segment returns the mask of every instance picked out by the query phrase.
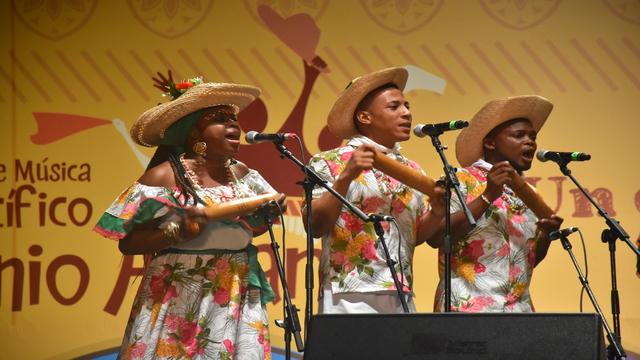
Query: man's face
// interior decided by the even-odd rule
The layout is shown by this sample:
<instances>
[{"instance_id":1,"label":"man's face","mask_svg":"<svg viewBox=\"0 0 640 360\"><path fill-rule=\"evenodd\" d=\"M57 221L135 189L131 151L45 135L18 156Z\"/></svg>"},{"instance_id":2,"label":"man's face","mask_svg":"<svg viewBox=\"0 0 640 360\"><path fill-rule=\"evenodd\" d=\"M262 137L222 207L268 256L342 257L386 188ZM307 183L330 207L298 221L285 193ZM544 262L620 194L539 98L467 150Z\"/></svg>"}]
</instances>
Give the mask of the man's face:
<instances>
[{"instance_id":1,"label":"man's face","mask_svg":"<svg viewBox=\"0 0 640 360\"><path fill-rule=\"evenodd\" d=\"M504 127L491 136L484 139L485 157L491 159L493 163L506 160L518 171L524 171L530 168L537 147L536 140L537 132L528 120L524 119L515 121Z\"/></svg>"},{"instance_id":2,"label":"man's face","mask_svg":"<svg viewBox=\"0 0 640 360\"><path fill-rule=\"evenodd\" d=\"M367 127L367 136L379 143L388 147L392 147L396 142L405 141L410 138L412 117L409 108L409 103L405 98L401 90L394 88L387 88L376 94L370 104L365 111L368 122Z\"/></svg>"}]
</instances>

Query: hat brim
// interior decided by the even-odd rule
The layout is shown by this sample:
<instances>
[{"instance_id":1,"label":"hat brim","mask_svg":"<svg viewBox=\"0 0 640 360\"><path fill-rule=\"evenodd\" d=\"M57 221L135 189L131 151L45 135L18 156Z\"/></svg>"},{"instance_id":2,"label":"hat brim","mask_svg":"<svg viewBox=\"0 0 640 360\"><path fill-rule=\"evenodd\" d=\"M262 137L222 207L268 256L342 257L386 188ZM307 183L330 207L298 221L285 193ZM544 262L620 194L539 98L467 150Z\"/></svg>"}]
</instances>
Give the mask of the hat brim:
<instances>
[{"instance_id":1,"label":"hat brim","mask_svg":"<svg viewBox=\"0 0 640 360\"><path fill-rule=\"evenodd\" d=\"M348 139L358 134L354 121L354 115L357 105L372 91L381 86L391 83L397 86L400 90L404 90L408 77L408 71L402 67L388 68L364 75L351 81L337 99L328 115L328 128L333 135L340 139Z\"/></svg>"},{"instance_id":2,"label":"hat brim","mask_svg":"<svg viewBox=\"0 0 640 360\"><path fill-rule=\"evenodd\" d=\"M260 89L255 86L224 83L205 83L192 87L176 99L156 106L144 112L133 125L130 131L130 135L135 142L144 146L157 146L160 142L166 129L178 120L189 114L199 110L215 106L226 105L237 107L240 112L256 99L260 94Z\"/></svg>"},{"instance_id":3,"label":"hat brim","mask_svg":"<svg viewBox=\"0 0 640 360\"><path fill-rule=\"evenodd\" d=\"M484 156L483 141L487 134L497 126L510 120L518 118L524 118L529 120L536 132L539 132L547 119L554 105L546 98L536 95L525 95L494 100L486 104L471 120L469 126L461 131L458 136L456 142L456 156L459 163L462 167L467 167Z\"/></svg>"}]
</instances>

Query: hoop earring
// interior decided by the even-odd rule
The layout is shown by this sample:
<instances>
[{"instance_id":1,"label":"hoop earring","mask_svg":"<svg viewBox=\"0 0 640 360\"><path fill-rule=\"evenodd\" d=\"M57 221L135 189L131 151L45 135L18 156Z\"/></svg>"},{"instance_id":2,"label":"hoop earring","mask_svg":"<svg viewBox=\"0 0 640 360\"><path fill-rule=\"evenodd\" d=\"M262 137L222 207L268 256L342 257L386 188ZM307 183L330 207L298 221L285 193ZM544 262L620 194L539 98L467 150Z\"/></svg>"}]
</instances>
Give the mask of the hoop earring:
<instances>
[{"instance_id":1,"label":"hoop earring","mask_svg":"<svg viewBox=\"0 0 640 360\"><path fill-rule=\"evenodd\" d=\"M203 157L206 157L207 144L203 141L200 141L193 144L192 151L193 149L194 153Z\"/></svg>"}]
</instances>

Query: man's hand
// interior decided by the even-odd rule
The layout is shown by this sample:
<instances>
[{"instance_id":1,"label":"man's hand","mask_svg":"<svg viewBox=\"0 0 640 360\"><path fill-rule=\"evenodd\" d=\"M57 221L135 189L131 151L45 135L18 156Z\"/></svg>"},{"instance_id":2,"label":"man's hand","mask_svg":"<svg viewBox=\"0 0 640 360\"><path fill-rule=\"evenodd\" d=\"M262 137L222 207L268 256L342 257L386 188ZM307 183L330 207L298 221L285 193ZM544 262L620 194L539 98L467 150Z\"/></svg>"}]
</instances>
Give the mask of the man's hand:
<instances>
[{"instance_id":1,"label":"man's hand","mask_svg":"<svg viewBox=\"0 0 640 360\"><path fill-rule=\"evenodd\" d=\"M367 144L363 144L354 150L343 171L339 176L342 179L350 182L357 178L362 172L362 171L372 169L375 155L375 148L371 145Z\"/></svg>"},{"instance_id":2,"label":"man's hand","mask_svg":"<svg viewBox=\"0 0 640 360\"><path fill-rule=\"evenodd\" d=\"M487 186L483 194L492 202L498 198L502 194L504 185L511 185L512 180L512 176L517 173L515 171L508 161L504 161L493 165L492 169L488 172L487 177Z\"/></svg>"}]
</instances>

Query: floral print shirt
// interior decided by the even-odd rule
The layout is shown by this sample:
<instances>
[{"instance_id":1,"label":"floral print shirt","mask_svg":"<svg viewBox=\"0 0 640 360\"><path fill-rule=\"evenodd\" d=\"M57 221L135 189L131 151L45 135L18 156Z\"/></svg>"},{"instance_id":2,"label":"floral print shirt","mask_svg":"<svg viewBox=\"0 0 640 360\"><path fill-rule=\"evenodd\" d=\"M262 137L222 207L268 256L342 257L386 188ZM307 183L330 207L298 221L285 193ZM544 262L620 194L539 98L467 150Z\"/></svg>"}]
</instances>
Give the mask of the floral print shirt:
<instances>
[{"instance_id":1,"label":"floral print shirt","mask_svg":"<svg viewBox=\"0 0 640 360\"><path fill-rule=\"evenodd\" d=\"M529 208L515 195L511 189L505 186L503 194L493 202L478 220L475 228L462 239L453 244L451 263L451 305L453 311L470 312L534 312L529 292L529 285L536 260L535 249L539 234L536 224L537 218ZM483 160L479 160L470 167L459 169L457 173L462 193L468 203L480 196L486 188L486 176L492 165ZM440 282L436 291L435 311L444 311L444 251L439 248L439 266ZM457 198L452 196L451 213L463 210Z\"/></svg>"},{"instance_id":2,"label":"floral print shirt","mask_svg":"<svg viewBox=\"0 0 640 360\"><path fill-rule=\"evenodd\" d=\"M365 292L380 292L395 291L395 286L386 259L383 248L376 234L372 223L365 223L343 206L340 215L331 232L322 238L322 254L320 264L320 280L324 287L330 286L333 293ZM412 287L412 261L416 236L417 222L425 210L422 193L410 188L393 178L375 169L363 171L350 185L345 198L365 213L375 213L394 217L399 226L399 230L393 223L383 222L384 236L392 259L396 261L395 270L407 293ZM418 171L422 171L418 164L402 156L398 151L399 147L390 149L378 144L363 136L350 139L346 146L317 154L310 160L310 166L328 182L333 183L338 175L343 171L354 150L363 143L371 144L391 158ZM316 187L313 192L313 197L318 198L326 192L324 188Z\"/></svg>"}]
</instances>

